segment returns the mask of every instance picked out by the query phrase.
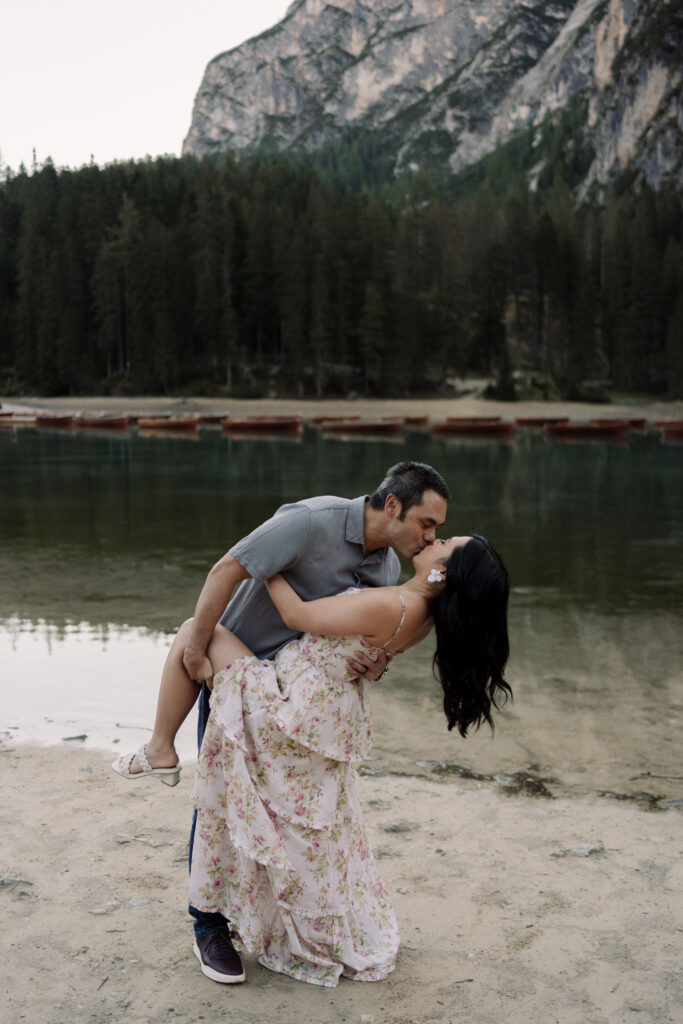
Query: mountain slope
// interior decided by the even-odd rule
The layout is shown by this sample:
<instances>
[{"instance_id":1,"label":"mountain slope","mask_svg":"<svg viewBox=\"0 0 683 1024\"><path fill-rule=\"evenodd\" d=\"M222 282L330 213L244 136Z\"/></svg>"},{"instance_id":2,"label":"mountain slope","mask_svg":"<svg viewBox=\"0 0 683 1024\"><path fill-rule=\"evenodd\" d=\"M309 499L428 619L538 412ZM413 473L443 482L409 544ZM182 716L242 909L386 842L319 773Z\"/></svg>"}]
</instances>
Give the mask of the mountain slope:
<instances>
[{"instance_id":1,"label":"mountain slope","mask_svg":"<svg viewBox=\"0 0 683 1024\"><path fill-rule=\"evenodd\" d=\"M582 189L604 186L626 171L657 189L668 182L681 186L683 161L683 12L680 0L416 0L294 0L283 20L269 31L210 61L201 84L183 152L200 155L232 150L251 152L265 143L284 149L313 149L353 128L380 135L398 170L441 166L457 173L521 133L535 129L571 106L582 112L581 132L591 155Z\"/></svg>"}]
</instances>

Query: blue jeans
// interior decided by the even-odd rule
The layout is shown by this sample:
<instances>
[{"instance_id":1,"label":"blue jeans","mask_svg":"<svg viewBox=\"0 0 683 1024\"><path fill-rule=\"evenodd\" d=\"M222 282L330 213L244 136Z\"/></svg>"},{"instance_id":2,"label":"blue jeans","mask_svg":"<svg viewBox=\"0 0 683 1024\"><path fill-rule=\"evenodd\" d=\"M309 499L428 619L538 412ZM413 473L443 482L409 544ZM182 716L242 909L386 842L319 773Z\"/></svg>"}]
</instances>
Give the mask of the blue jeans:
<instances>
[{"instance_id":1,"label":"blue jeans","mask_svg":"<svg viewBox=\"0 0 683 1024\"><path fill-rule=\"evenodd\" d=\"M212 931L226 926L226 919L222 914L215 912L204 912L190 905L187 909L194 920L194 931L197 938L204 937ZM209 688L204 684L200 696L198 706L198 717L197 732L198 748L200 750L210 711L209 702ZM193 815L189 845L189 867L191 870L193 847L197 816L197 812L195 808Z\"/></svg>"}]
</instances>

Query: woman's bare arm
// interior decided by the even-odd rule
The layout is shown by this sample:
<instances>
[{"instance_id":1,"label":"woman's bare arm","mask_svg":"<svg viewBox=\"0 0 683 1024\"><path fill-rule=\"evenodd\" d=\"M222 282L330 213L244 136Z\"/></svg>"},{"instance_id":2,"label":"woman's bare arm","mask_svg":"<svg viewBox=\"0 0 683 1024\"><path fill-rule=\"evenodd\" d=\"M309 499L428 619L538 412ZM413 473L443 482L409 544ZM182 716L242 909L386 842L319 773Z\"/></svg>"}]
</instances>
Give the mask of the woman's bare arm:
<instances>
[{"instance_id":1,"label":"woman's bare arm","mask_svg":"<svg viewBox=\"0 0 683 1024\"><path fill-rule=\"evenodd\" d=\"M420 626L404 639L400 646L394 653L400 653L417 645L429 635L433 627L433 619L430 617L423 622Z\"/></svg>"},{"instance_id":2,"label":"woman's bare arm","mask_svg":"<svg viewBox=\"0 0 683 1024\"><path fill-rule=\"evenodd\" d=\"M400 620L401 611L400 602L395 592L390 588L369 588L353 595L339 595L304 602L281 575L276 575L266 582L269 593L285 623L289 628L327 636L347 636L360 635L383 642L392 634Z\"/></svg>"}]
</instances>

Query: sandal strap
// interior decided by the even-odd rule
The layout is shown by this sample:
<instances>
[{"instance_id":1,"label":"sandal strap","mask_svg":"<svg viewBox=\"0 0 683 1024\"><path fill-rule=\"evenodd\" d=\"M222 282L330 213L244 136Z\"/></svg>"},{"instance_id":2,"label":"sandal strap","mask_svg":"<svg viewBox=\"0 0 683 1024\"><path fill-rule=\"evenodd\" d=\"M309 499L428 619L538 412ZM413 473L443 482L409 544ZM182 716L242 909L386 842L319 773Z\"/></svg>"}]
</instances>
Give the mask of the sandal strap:
<instances>
[{"instance_id":1,"label":"sandal strap","mask_svg":"<svg viewBox=\"0 0 683 1024\"><path fill-rule=\"evenodd\" d=\"M144 743L137 752L138 760L143 772L148 773L153 771L152 767L146 755L146 746Z\"/></svg>"}]
</instances>

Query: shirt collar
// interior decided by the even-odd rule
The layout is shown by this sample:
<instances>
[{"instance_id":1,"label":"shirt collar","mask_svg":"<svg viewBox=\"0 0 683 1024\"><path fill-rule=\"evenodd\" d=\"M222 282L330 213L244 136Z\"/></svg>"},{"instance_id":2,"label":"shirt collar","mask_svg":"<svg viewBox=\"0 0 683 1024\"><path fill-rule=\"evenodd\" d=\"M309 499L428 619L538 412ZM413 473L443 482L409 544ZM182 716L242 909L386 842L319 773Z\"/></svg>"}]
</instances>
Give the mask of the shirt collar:
<instances>
[{"instance_id":1,"label":"shirt collar","mask_svg":"<svg viewBox=\"0 0 683 1024\"><path fill-rule=\"evenodd\" d=\"M364 514L365 504L368 499L368 496L361 496L352 500L347 517L346 538L348 542L357 544L364 548Z\"/></svg>"},{"instance_id":2,"label":"shirt collar","mask_svg":"<svg viewBox=\"0 0 683 1024\"><path fill-rule=\"evenodd\" d=\"M355 543L361 547L364 558L364 564L379 562L386 558L388 550L385 546L368 554L365 549L364 540L364 516L365 504L369 500L369 496L361 496L352 500L347 518L346 539L349 543Z\"/></svg>"}]
</instances>

